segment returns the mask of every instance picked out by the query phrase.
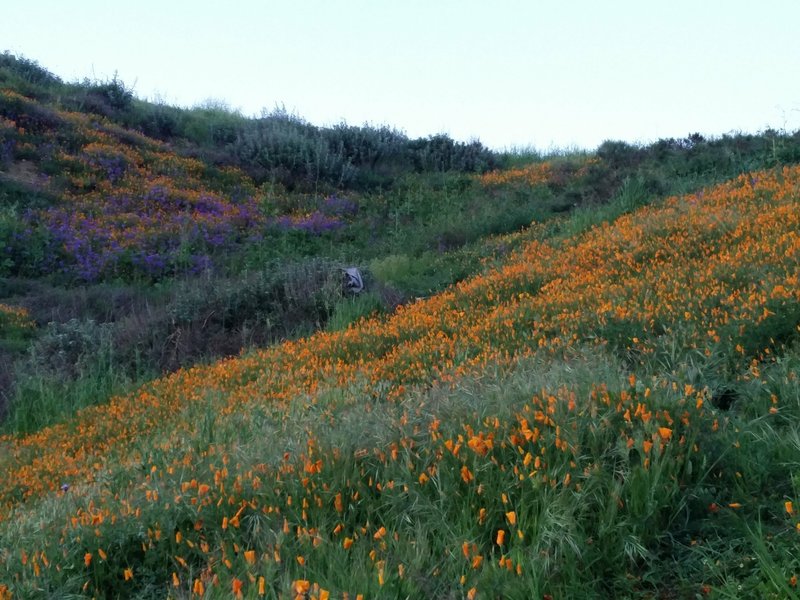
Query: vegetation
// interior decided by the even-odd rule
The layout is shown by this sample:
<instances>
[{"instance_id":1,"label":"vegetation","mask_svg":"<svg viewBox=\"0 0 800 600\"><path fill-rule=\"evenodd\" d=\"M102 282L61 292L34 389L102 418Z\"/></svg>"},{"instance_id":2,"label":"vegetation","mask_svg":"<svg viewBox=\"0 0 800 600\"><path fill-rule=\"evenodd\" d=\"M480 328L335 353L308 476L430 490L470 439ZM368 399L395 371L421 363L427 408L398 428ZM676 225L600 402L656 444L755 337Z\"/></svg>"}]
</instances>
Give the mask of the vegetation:
<instances>
[{"instance_id":1,"label":"vegetation","mask_svg":"<svg viewBox=\"0 0 800 600\"><path fill-rule=\"evenodd\" d=\"M545 157L500 154L438 136L416 141L385 128L317 128L285 114L251 120L214 105L188 110L143 103L120 82L65 84L28 59L0 56L0 114L3 128L0 312L5 409L0 452L0 597L307 598L435 597L796 598L800 552L800 134L777 133L660 141L645 148L609 141L595 151ZM361 266L368 292L354 297L342 285L340 267Z\"/></svg>"}]
</instances>

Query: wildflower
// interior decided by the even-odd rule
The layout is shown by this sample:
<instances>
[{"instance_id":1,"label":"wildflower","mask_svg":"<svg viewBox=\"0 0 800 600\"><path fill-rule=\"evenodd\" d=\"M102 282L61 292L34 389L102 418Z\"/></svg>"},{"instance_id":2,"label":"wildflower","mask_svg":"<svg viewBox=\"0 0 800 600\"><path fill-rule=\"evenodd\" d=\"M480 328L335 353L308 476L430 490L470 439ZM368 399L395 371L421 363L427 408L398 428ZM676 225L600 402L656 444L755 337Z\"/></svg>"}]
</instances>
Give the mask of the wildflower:
<instances>
[{"instance_id":1,"label":"wildflower","mask_svg":"<svg viewBox=\"0 0 800 600\"><path fill-rule=\"evenodd\" d=\"M125 568L123 572L125 582L130 580L133 579L133 572L132 568Z\"/></svg>"},{"instance_id":2,"label":"wildflower","mask_svg":"<svg viewBox=\"0 0 800 600\"><path fill-rule=\"evenodd\" d=\"M491 446L488 440L484 439L483 435L478 436L472 436L468 442L468 446L477 454L484 456L487 454Z\"/></svg>"},{"instance_id":3,"label":"wildflower","mask_svg":"<svg viewBox=\"0 0 800 600\"><path fill-rule=\"evenodd\" d=\"M784 503L785 511L791 516L794 512L793 505L792 501L787 501Z\"/></svg>"},{"instance_id":4,"label":"wildflower","mask_svg":"<svg viewBox=\"0 0 800 600\"><path fill-rule=\"evenodd\" d=\"M294 580L292 583L292 590L296 595L301 596L308 593L310 589L311 585L308 580Z\"/></svg>"}]
</instances>

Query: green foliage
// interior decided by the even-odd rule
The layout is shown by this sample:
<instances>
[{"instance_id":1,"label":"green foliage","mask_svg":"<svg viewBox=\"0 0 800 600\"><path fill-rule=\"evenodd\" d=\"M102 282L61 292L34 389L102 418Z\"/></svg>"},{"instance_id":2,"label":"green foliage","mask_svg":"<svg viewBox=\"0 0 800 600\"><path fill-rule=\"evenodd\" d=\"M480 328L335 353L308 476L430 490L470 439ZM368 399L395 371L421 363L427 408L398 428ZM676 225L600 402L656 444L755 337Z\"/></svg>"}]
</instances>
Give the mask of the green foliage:
<instances>
[{"instance_id":1,"label":"green foliage","mask_svg":"<svg viewBox=\"0 0 800 600\"><path fill-rule=\"evenodd\" d=\"M599 205L589 204L575 208L570 214L562 219L553 221L550 226L562 237L571 238L590 229L595 226L612 221L623 214L630 212L648 203L652 198L641 178L627 178L623 182L616 196L607 203Z\"/></svg>"},{"instance_id":2,"label":"green foliage","mask_svg":"<svg viewBox=\"0 0 800 600\"><path fill-rule=\"evenodd\" d=\"M380 296L372 292L365 292L357 295L348 294L343 297L334 305L332 313L326 324L326 330L331 331L339 331L345 329L350 325L363 318L380 314L384 309L384 303Z\"/></svg>"},{"instance_id":3,"label":"green foliage","mask_svg":"<svg viewBox=\"0 0 800 600\"><path fill-rule=\"evenodd\" d=\"M72 320L63 324L50 323L32 344L29 356L17 362L17 376L9 395L6 417L2 424L2 430L18 433L34 432L74 414L79 410L106 401L114 395L126 392L146 378L144 373L131 374L119 368L110 326L88 321Z\"/></svg>"},{"instance_id":4,"label":"green foliage","mask_svg":"<svg viewBox=\"0 0 800 600\"><path fill-rule=\"evenodd\" d=\"M438 273L436 267L437 258L435 254L429 252L416 257L403 254L390 255L371 261L369 268L374 277L379 281L385 284L390 285L407 293L419 296L428 294L434 289L440 288L443 282L449 283L452 279L445 273Z\"/></svg>"},{"instance_id":5,"label":"green foliage","mask_svg":"<svg viewBox=\"0 0 800 600\"><path fill-rule=\"evenodd\" d=\"M25 316L7 312L8 308L0 304L0 350L4 350L10 352L19 352L23 351L27 348L29 341L36 335L35 323Z\"/></svg>"},{"instance_id":6,"label":"green foliage","mask_svg":"<svg viewBox=\"0 0 800 600\"><path fill-rule=\"evenodd\" d=\"M275 263L236 279L207 279L204 287L198 287L194 281L180 284L176 289L167 310L173 322L179 327L195 323L202 319L206 326L216 324L230 330L241 329L255 331L260 327L274 329L276 334L281 337L291 335L294 327L301 323L303 329L319 327L327 318L328 312L341 295L341 279L338 267L329 261L318 258L290 263Z\"/></svg>"},{"instance_id":7,"label":"green foliage","mask_svg":"<svg viewBox=\"0 0 800 600\"><path fill-rule=\"evenodd\" d=\"M495 165L493 154L478 142L464 143L456 142L444 134L410 141L404 134L387 127L356 127L342 123L331 128L318 128L281 108L245 124L231 150L242 167L258 181L278 182L290 189L318 189L328 187L358 189L371 189L391 186L394 180L402 174L429 172L480 172Z\"/></svg>"},{"instance_id":8,"label":"green foliage","mask_svg":"<svg viewBox=\"0 0 800 600\"><path fill-rule=\"evenodd\" d=\"M215 146L224 147L235 142L241 130L246 123L246 119L237 111L233 111L223 102L209 100L203 104L183 113L180 134L192 141L202 146Z\"/></svg>"},{"instance_id":9,"label":"green foliage","mask_svg":"<svg viewBox=\"0 0 800 600\"><path fill-rule=\"evenodd\" d=\"M42 272L53 257L47 255L47 249L49 245L49 237L47 233L39 229L32 229L29 235L22 237L25 226L18 217L17 205L8 205L4 207L0 205L0 249L4 250L0 258L0 277L8 277L14 275L36 275ZM2 197L2 184L0 184L0 197Z\"/></svg>"},{"instance_id":10,"label":"green foliage","mask_svg":"<svg viewBox=\"0 0 800 600\"><path fill-rule=\"evenodd\" d=\"M86 78L77 88L75 97L79 103L79 109L109 117L119 116L129 111L133 103L133 90L127 87L118 77L116 73L110 80L102 81L92 81Z\"/></svg>"},{"instance_id":11,"label":"green foliage","mask_svg":"<svg viewBox=\"0 0 800 600\"><path fill-rule=\"evenodd\" d=\"M45 96L48 89L58 89L64 84L58 77L48 71L36 61L4 51L0 56L0 84L5 88L16 89L24 94L36 97Z\"/></svg>"},{"instance_id":12,"label":"green foliage","mask_svg":"<svg viewBox=\"0 0 800 600\"><path fill-rule=\"evenodd\" d=\"M370 293L348 306L338 263L315 258L284 263L275 262L237 277L207 276L201 281L196 279L161 284L155 289L118 285L97 285L87 289L70 289L32 284L23 280L5 280L0 287L0 297L26 297L34 316L43 322L54 317L59 318L39 332L6 328L0 312L0 349L14 352L8 361L16 363L16 383L0 385L0 394L9 396L10 414L5 427L12 431L30 431L60 419L81 408L106 401L109 396L157 374L235 354L245 349L307 334L324 327L333 316L340 327L361 316L383 308L383 301Z\"/></svg>"},{"instance_id":13,"label":"green foliage","mask_svg":"<svg viewBox=\"0 0 800 600\"><path fill-rule=\"evenodd\" d=\"M0 56L0 70L6 77L13 75L32 84L45 85L57 85L61 83L61 79L49 72L36 61L20 56L13 55L8 51L4 51Z\"/></svg>"}]
</instances>

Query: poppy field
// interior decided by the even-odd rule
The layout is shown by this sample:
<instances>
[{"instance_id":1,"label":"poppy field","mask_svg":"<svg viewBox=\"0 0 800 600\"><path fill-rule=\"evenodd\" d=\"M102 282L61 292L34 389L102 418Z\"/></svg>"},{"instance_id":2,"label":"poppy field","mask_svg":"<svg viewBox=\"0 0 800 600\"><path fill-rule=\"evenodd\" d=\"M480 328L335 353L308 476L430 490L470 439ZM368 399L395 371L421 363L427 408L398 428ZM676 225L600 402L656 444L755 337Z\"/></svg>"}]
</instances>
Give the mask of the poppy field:
<instances>
[{"instance_id":1,"label":"poppy field","mask_svg":"<svg viewBox=\"0 0 800 600\"><path fill-rule=\"evenodd\" d=\"M206 365L186 368L30 434L0 436L0 597L281 598L794 598L800 560L800 166L786 166L747 173L723 183L649 204L586 230L571 229L569 216L547 220L505 237L512 252L437 294L401 305L392 314L362 318L341 331L323 331ZM248 231L247 203L221 204L197 190L167 194L195 207L203 245L241 234L216 229L222 218L240 232ZM488 188L510 181L548 178L547 163L518 173L483 175ZM120 182L140 159L106 155L98 145L96 169L124 166ZM119 261L83 264L74 253L71 269L121 268ZM4 306L4 319L19 320L22 314Z\"/></svg>"}]
</instances>

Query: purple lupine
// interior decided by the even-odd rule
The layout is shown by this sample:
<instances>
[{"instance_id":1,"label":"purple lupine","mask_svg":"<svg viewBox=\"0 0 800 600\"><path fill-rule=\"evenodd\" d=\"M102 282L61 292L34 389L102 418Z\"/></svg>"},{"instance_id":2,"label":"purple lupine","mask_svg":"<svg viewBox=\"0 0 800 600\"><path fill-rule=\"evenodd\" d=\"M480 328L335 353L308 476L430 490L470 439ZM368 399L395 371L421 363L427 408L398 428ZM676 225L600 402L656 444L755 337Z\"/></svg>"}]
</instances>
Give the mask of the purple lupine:
<instances>
[{"instance_id":1,"label":"purple lupine","mask_svg":"<svg viewBox=\"0 0 800 600\"><path fill-rule=\"evenodd\" d=\"M213 264L210 256L206 254L202 254L198 255L192 255L189 260L190 265L188 270L193 274L199 274L208 271L212 268Z\"/></svg>"},{"instance_id":2,"label":"purple lupine","mask_svg":"<svg viewBox=\"0 0 800 600\"><path fill-rule=\"evenodd\" d=\"M320 207L323 212L329 215L342 216L354 216L358 211L359 207L357 203L348 199L339 197L335 194L332 194L323 199Z\"/></svg>"},{"instance_id":3,"label":"purple lupine","mask_svg":"<svg viewBox=\"0 0 800 600\"><path fill-rule=\"evenodd\" d=\"M86 281L96 280L109 275L119 275L121 269L132 268L150 277L159 277L182 270L201 272L212 267L209 249L229 249L263 238L263 227L267 224L254 199L249 197L234 205L213 192L196 196L180 192L173 192L163 186L153 184L142 194L121 194L104 198L102 203L88 199L75 201L68 207L55 207L36 212L28 210L23 217L28 227L20 236L22 245L34 235L33 230L45 230L50 238L48 255L60 271ZM306 226L313 230L326 227L324 221L317 224L313 219ZM184 257L187 250L191 253L188 262Z\"/></svg>"},{"instance_id":4,"label":"purple lupine","mask_svg":"<svg viewBox=\"0 0 800 600\"><path fill-rule=\"evenodd\" d=\"M126 158L122 155L109 153L99 153L97 154L90 154L86 156L87 162L93 167L101 169L104 173L107 179L113 184L121 180L124 175L128 165Z\"/></svg>"},{"instance_id":5,"label":"purple lupine","mask_svg":"<svg viewBox=\"0 0 800 600\"><path fill-rule=\"evenodd\" d=\"M315 211L295 224L295 228L315 235L319 235L325 232L333 231L339 229L345 224L337 218L325 214L319 211Z\"/></svg>"}]
</instances>

